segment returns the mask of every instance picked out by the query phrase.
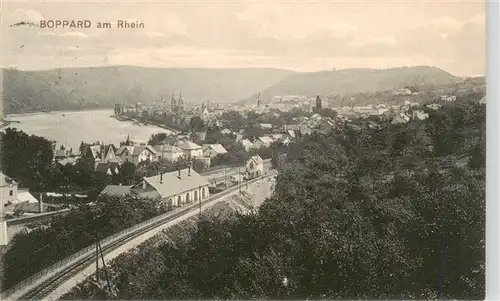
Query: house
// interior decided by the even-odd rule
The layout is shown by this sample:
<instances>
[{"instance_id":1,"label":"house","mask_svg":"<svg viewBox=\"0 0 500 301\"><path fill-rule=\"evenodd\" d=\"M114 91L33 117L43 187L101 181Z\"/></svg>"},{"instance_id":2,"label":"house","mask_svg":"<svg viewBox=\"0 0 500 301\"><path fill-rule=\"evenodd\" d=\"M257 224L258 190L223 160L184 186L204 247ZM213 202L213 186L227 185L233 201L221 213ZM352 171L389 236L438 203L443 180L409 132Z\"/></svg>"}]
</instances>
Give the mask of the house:
<instances>
[{"instance_id":1,"label":"house","mask_svg":"<svg viewBox=\"0 0 500 301\"><path fill-rule=\"evenodd\" d=\"M156 199L161 199L162 203L175 207L203 200L209 197L209 183L205 178L189 167L189 168L145 178L139 183L131 187L130 191L137 194L142 197Z\"/></svg>"},{"instance_id":2,"label":"house","mask_svg":"<svg viewBox=\"0 0 500 301\"><path fill-rule=\"evenodd\" d=\"M171 162L175 162L181 158L184 154L183 150L176 146L170 145L157 145L159 146L154 146L154 148L157 154L157 158L160 160L161 159Z\"/></svg>"},{"instance_id":3,"label":"house","mask_svg":"<svg viewBox=\"0 0 500 301\"><path fill-rule=\"evenodd\" d=\"M263 175L263 162L262 158L258 155L254 156L252 156L246 163L246 170L247 174L250 178L254 178Z\"/></svg>"},{"instance_id":4,"label":"house","mask_svg":"<svg viewBox=\"0 0 500 301\"><path fill-rule=\"evenodd\" d=\"M271 134L270 136L275 142L280 140L284 135L285 134L281 133L279 134Z\"/></svg>"},{"instance_id":5,"label":"house","mask_svg":"<svg viewBox=\"0 0 500 301\"><path fill-rule=\"evenodd\" d=\"M273 138L272 138L268 136L264 136L256 139L253 144L254 146L254 148L268 147L274 142Z\"/></svg>"},{"instance_id":6,"label":"house","mask_svg":"<svg viewBox=\"0 0 500 301\"><path fill-rule=\"evenodd\" d=\"M456 96L452 95L442 95L441 98L442 101L451 102L457 101L456 100Z\"/></svg>"},{"instance_id":7,"label":"house","mask_svg":"<svg viewBox=\"0 0 500 301\"><path fill-rule=\"evenodd\" d=\"M78 159L75 157L66 157L68 158L61 159L56 161L55 164L62 166L70 165L74 165L76 164Z\"/></svg>"},{"instance_id":8,"label":"house","mask_svg":"<svg viewBox=\"0 0 500 301\"><path fill-rule=\"evenodd\" d=\"M175 137L174 138L171 144L171 145L178 146L185 143L190 141L189 137L186 135L180 135L180 134Z\"/></svg>"},{"instance_id":9,"label":"house","mask_svg":"<svg viewBox=\"0 0 500 301\"><path fill-rule=\"evenodd\" d=\"M200 111L199 116L203 121L206 121L209 117L209 113L207 109L208 108L204 108Z\"/></svg>"},{"instance_id":10,"label":"house","mask_svg":"<svg viewBox=\"0 0 500 301\"><path fill-rule=\"evenodd\" d=\"M268 123L260 123L260 128L265 129L271 129L273 127L272 124Z\"/></svg>"},{"instance_id":11,"label":"house","mask_svg":"<svg viewBox=\"0 0 500 301\"><path fill-rule=\"evenodd\" d=\"M108 145L91 145L87 146L82 155L85 157L90 159L94 164L94 168L96 168L98 163L102 163L113 162L120 163L120 159L116 156L114 144L110 144Z\"/></svg>"},{"instance_id":12,"label":"house","mask_svg":"<svg viewBox=\"0 0 500 301\"><path fill-rule=\"evenodd\" d=\"M56 161L72 157L74 156L72 152L72 149L64 149L64 147L59 148L61 149L55 151L54 154L54 158Z\"/></svg>"},{"instance_id":13,"label":"house","mask_svg":"<svg viewBox=\"0 0 500 301\"><path fill-rule=\"evenodd\" d=\"M479 103L482 104L486 104L486 96L484 96L480 99Z\"/></svg>"},{"instance_id":14,"label":"house","mask_svg":"<svg viewBox=\"0 0 500 301\"><path fill-rule=\"evenodd\" d=\"M193 134L200 140L205 140L206 138L207 131L203 131L201 132L197 132Z\"/></svg>"},{"instance_id":15,"label":"house","mask_svg":"<svg viewBox=\"0 0 500 301\"><path fill-rule=\"evenodd\" d=\"M439 110L442 106L439 104L433 103L425 106L428 108L434 110Z\"/></svg>"},{"instance_id":16,"label":"house","mask_svg":"<svg viewBox=\"0 0 500 301\"><path fill-rule=\"evenodd\" d=\"M241 141L241 142L246 152L247 152L251 149L255 147L254 146L253 143L248 140L249 139L244 139L242 140Z\"/></svg>"},{"instance_id":17,"label":"house","mask_svg":"<svg viewBox=\"0 0 500 301\"><path fill-rule=\"evenodd\" d=\"M107 185L99 195L99 197L106 195L109 196L122 196L127 195L132 187L132 185L128 186L116 185Z\"/></svg>"},{"instance_id":18,"label":"house","mask_svg":"<svg viewBox=\"0 0 500 301\"><path fill-rule=\"evenodd\" d=\"M232 131L226 128L222 130L221 129L221 134L226 135L231 135L232 133Z\"/></svg>"},{"instance_id":19,"label":"house","mask_svg":"<svg viewBox=\"0 0 500 301\"><path fill-rule=\"evenodd\" d=\"M412 93L410 89L406 88L402 89L398 89L394 91L393 90L393 95L411 95Z\"/></svg>"},{"instance_id":20,"label":"house","mask_svg":"<svg viewBox=\"0 0 500 301\"><path fill-rule=\"evenodd\" d=\"M429 114L424 112L420 110L416 110L412 111L412 119L415 120L424 120L428 118L429 116Z\"/></svg>"},{"instance_id":21,"label":"house","mask_svg":"<svg viewBox=\"0 0 500 301\"><path fill-rule=\"evenodd\" d=\"M390 122L393 124L399 124L408 123L409 121L409 117L403 113L402 113L395 115L392 121Z\"/></svg>"},{"instance_id":22,"label":"house","mask_svg":"<svg viewBox=\"0 0 500 301\"><path fill-rule=\"evenodd\" d=\"M214 158L215 157L218 155L220 155L228 153L228 151L220 144L204 144L203 147L203 156L206 157Z\"/></svg>"},{"instance_id":23,"label":"house","mask_svg":"<svg viewBox=\"0 0 500 301\"><path fill-rule=\"evenodd\" d=\"M284 145L289 145L293 140L287 135L282 135L282 137L277 141L280 143Z\"/></svg>"},{"instance_id":24,"label":"house","mask_svg":"<svg viewBox=\"0 0 500 301\"><path fill-rule=\"evenodd\" d=\"M99 162L96 167L95 170L97 173L105 174L109 176L115 175L119 174L119 164L116 162Z\"/></svg>"},{"instance_id":25,"label":"house","mask_svg":"<svg viewBox=\"0 0 500 301\"><path fill-rule=\"evenodd\" d=\"M155 150L152 146L146 145L135 145L131 146L123 145L116 151L116 155L124 162L130 162L136 165L140 163L148 160L152 162L157 160L157 155Z\"/></svg>"},{"instance_id":26,"label":"house","mask_svg":"<svg viewBox=\"0 0 500 301\"><path fill-rule=\"evenodd\" d=\"M198 157L202 157L203 155L203 148L200 146L192 142L188 141L178 145L179 148L187 155L188 159L194 159Z\"/></svg>"},{"instance_id":27,"label":"house","mask_svg":"<svg viewBox=\"0 0 500 301\"><path fill-rule=\"evenodd\" d=\"M0 221L8 210L13 211L13 208L21 204L30 204L34 203L37 204L40 202L26 189L22 189L18 187L19 185L16 181L0 172ZM0 231L2 231L0 224Z\"/></svg>"},{"instance_id":28,"label":"house","mask_svg":"<svg viewBox=\"0 0 500 301\"><path fill-rule=\"evenodd\" d=\"M309 135L311 134L311 130L308 126L304 124L305 125L300 125L300 131L301 135Z\"/></svg>"},{"instance_id":29,"label":"house","mask_svg":"<svg viewBox=\"0 0 500 301\"><path fill-rule=\"evenodd\" d=\"M0 214L3 214L3 209L7 203L14 203L17 201L18 195L18 183L11 178L5 175L1 172L0 173ZM1 215L0 216L0 220L1 219Z\"/></svg>"}]
</instances>

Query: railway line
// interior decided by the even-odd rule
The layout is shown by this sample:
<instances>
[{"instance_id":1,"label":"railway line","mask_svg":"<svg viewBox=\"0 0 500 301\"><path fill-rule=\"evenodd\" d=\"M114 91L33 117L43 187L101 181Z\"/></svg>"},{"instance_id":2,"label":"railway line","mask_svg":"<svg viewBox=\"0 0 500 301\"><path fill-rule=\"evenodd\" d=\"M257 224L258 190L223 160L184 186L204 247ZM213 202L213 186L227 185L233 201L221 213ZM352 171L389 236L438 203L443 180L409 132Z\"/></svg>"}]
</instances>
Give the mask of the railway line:
<instances>
[{"instance_id":1,"label":"railway line","mask_svg":"<svg viewBox=\"0 0 500 301\"><path fill-rule=\"evenodd\" d=\"M0 299L5 300L45 300L48 295L60 286L66 281L90 265L95 261L95 253L93 246L89 246L87 251L65 264L59 264L61 261L46 269L47 273L38 273L38 279L29 279L20 283L15 287L3 293ZM124 230L119 233L102 240L102 250L103 254L107 254L121 246L165 224L194 211L201 210L204 205L215 203L230 195L238 192L240 188L238 185L210 197L205 200L182 207ZM247 184L252 184L263 179L274 176L278 173L274 171L263 176L250 180ZM59 265L58 267L53 267Z\"/></svg>"}]
</instances>

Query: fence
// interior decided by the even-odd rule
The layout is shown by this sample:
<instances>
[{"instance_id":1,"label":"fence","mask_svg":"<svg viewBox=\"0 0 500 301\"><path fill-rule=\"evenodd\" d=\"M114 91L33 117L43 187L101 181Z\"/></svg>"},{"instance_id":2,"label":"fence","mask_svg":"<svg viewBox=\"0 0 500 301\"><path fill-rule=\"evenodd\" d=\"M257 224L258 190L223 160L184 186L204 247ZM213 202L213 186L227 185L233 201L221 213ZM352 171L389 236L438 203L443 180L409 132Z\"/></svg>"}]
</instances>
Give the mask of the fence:
<instances>
[{"instance_id":1,"label":"fence","mask_svg":"<svg viewBox=\"0 0 500 301\"><path fill-rule=\"evenodd\" d=\"M77 252L33 275L19 283L13 287L1 293L0 298L1 300L14 299L20 296L13 296L16 292L19 295L24 295L23 291L37 282L41 282L45 276L49 275L53 276L70 267L78 258L95 253L95 245L93 244ZM191 211L191 209L200 207L199 203L194 202L185 207L180 207L168 212L135 225L105 238L101 242L102 248L104 249L109 245L120 239L124 238L130 234L148 226L150 226L164 219L167 219L178 214ZM211 196L202 203L206 204L214 200L228 195L234 192L238 191L239 185L218 194ZM276 172L248 181L249 184L256 182L267 177L274 176Z\"/></svg>"}]
</instances>

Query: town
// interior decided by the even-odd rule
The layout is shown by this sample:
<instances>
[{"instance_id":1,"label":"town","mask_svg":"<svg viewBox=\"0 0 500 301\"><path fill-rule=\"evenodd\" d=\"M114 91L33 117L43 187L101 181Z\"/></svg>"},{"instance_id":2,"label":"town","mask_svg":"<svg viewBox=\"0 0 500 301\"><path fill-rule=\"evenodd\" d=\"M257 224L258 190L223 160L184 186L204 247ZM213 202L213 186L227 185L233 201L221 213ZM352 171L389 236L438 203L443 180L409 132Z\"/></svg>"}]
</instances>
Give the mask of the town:
<instances>
[{"instance_id":1,"label":"town","mask_svg":"<svg viewBox=\"0 0 500 301\"><path fill-rule=\"evenodd\" d=\"M0 300L327 300L449 300L487 299L491 257L486 261L492 231L486 220L492 216L486 179L496 163L487 153L486 134L495 100L485 76L485 16L484 3L373 2L353 3L320 2L179 2L47 3L40 4L11 1L2 6L4 21L2 127L0 133ZM85 19L101 20L97 27L78 23Z\"/></svg>"}]
</instances>

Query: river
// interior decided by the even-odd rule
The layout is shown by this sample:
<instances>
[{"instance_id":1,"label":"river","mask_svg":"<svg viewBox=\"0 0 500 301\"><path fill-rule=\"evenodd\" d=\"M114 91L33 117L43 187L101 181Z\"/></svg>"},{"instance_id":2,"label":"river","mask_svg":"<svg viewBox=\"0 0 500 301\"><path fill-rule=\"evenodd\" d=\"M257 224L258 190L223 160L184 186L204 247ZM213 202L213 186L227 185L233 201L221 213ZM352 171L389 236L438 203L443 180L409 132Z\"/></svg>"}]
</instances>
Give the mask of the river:
<instances>
[{"instance_id":1,"label":"river","mask_svg":"<svg viewBox=\"0 0 500 301\"><path fill-rule=\"evenodd\" d=\"M77 152L81 142L93 142L98 141L106 143L112 143L118 146L121 141L125 141L129 135L132 141L141 142L147 142L152 135L158 133L172 133L171 131L154 125L137 125L132 122L126 121L119 121L112 117L114 112L111 108L106 110L72 111L62 111L43 113L17 114L7 115L5 119L18 121L21 123L12 123L7 127L16 128L30 134L44 137L48 139L57 141L57 145L65 145Z\"/></svg>"}]
</instances>

